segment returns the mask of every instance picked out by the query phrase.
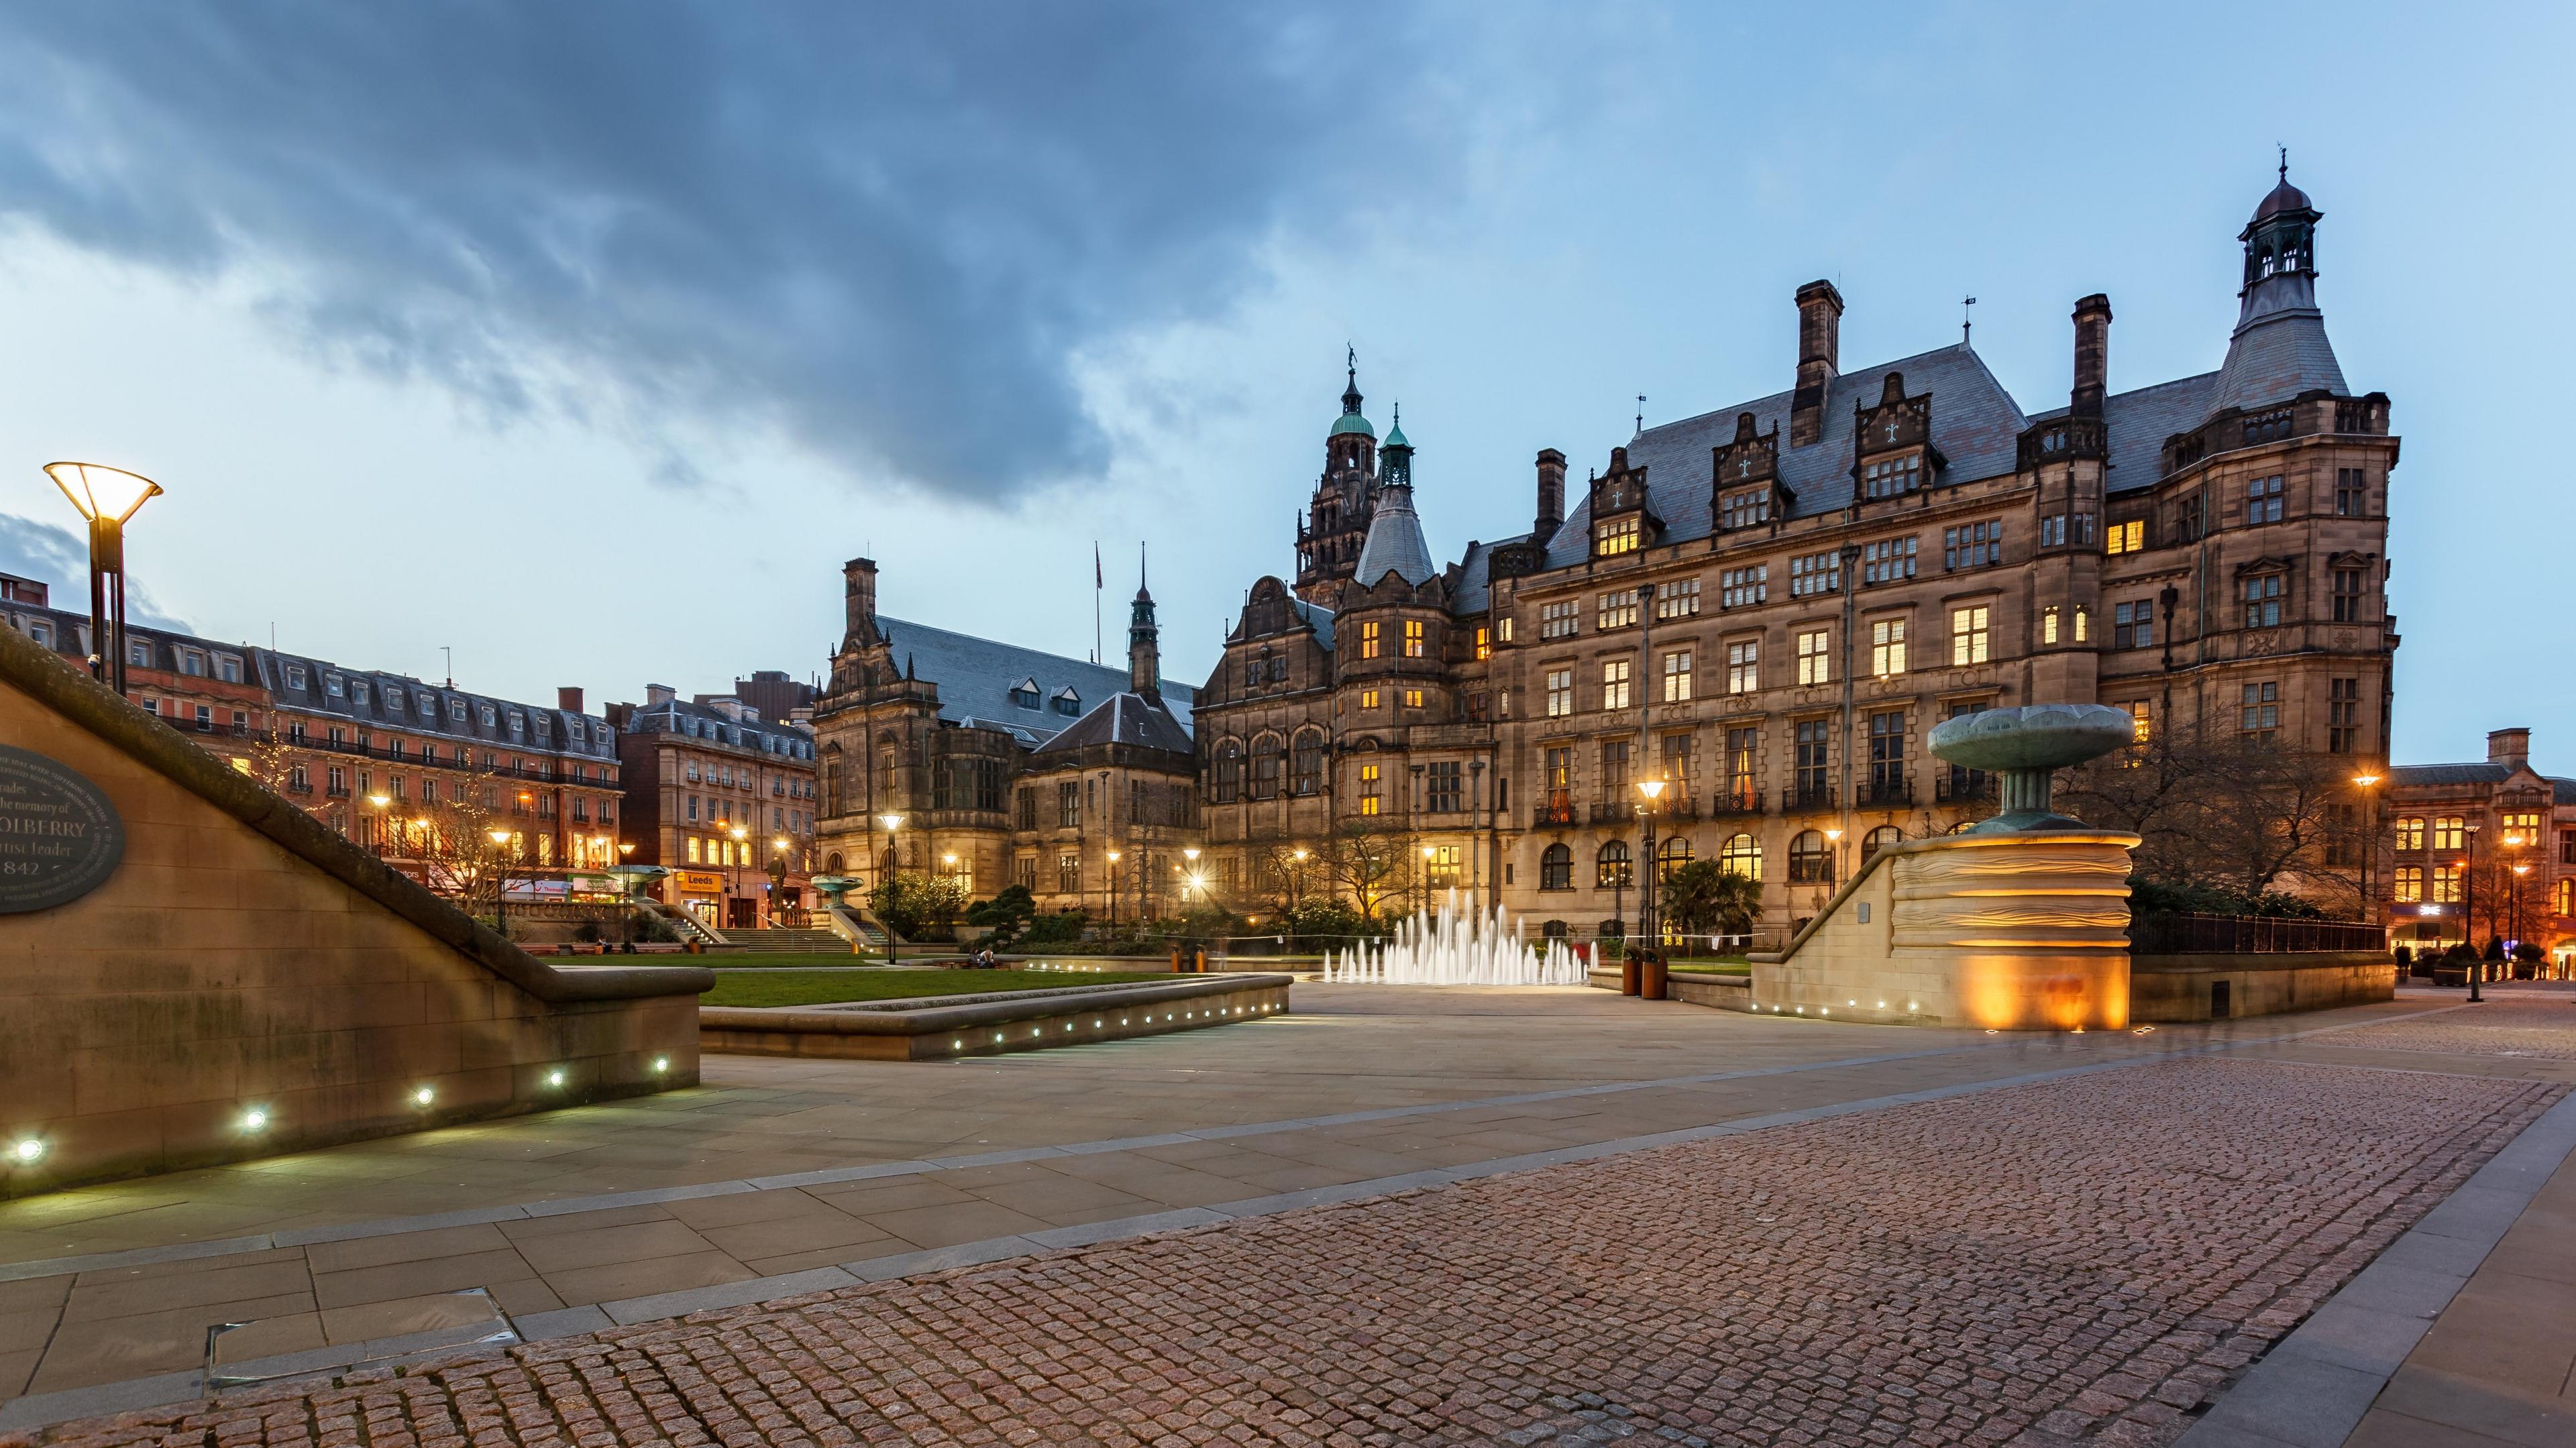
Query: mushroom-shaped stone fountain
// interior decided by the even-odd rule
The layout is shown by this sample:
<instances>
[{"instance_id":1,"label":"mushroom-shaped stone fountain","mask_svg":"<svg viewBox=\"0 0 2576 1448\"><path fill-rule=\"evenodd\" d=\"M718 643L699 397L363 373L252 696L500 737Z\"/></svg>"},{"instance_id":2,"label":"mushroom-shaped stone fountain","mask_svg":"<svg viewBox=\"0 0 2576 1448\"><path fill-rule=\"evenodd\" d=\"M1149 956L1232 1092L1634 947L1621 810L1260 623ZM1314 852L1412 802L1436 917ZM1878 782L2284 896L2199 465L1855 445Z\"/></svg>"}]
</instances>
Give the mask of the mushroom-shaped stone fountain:
<instances>
[{"instance_id":1,"label":"mushroom-shaped stone fountain","mask_svg":"<svg viewBox=\"0 0 2576 1448\"><path fill-rule=\"evenodd\" d=\"M2135 741L2135 722L2125 710L2099 705L2052 704L1988 710L1942 722L1932 729L1928 741L1935 756L1955 765L2000 775L2002 812L1965 830L1965 834L2012 833L2086 828L2081 822L2051 810L2051 787L2054 770L2081 764Z\"/></svg>"}]
</instances>

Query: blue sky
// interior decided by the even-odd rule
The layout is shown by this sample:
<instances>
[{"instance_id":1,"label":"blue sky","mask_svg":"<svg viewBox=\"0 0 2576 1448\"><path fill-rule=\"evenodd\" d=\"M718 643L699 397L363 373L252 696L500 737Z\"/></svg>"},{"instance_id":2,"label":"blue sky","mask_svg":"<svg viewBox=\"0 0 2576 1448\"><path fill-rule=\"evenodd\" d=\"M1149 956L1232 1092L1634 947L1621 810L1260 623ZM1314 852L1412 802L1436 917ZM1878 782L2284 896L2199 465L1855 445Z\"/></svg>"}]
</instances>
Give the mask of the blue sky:
<instances>
[{"instance_id":1,"label":"blue sky","mask_svg":"<svg viewBox=\"0 0 2576 1448\"><path fill-rule=\"evenodd\" d=\"M20 60L0 113L0 561L69 584L67 511L36 468L63 455L133 466L170 488L137 522L129 562L153 608L207 633L435 677L452 645L460 683L535 699L577 683L595 700L637 697L646 680L707 691L754 667L816 672L839 628L839 562L877 556L885 612L1079 655L1091 647L1090 547L1111 559L1113 635L1139 541L1151 549L1169 673L1202 677L1249 582L1293 567L1290 527L1316 473L1352 342L1373 417L1401 398L1434 551L1526 528L1537 448L1599 465L1646 393L1650 423L1778 391L1794 363L1793 287L1830 276L1847 299L1842 356L1854 366L1947 344L1974 293L1978 350L2029 411L2064 400L2074 298L2110 293L2115 388L2214 368L2234 319L2238 229L2271 180L2275 142L2322 211L2319 294L2348 379L2391 394L2405 446L2392 500L2400 760L2476 757L2487 728L2531 723L2545 767L2576 769L2554 723L2576 704L2549 543L2576 530L2576 503L2548 459L2576 296L2566 265L2567 8L1811 6L918 7L152 5L0 5L0 47Z\"/></svg>"}]
</instances>

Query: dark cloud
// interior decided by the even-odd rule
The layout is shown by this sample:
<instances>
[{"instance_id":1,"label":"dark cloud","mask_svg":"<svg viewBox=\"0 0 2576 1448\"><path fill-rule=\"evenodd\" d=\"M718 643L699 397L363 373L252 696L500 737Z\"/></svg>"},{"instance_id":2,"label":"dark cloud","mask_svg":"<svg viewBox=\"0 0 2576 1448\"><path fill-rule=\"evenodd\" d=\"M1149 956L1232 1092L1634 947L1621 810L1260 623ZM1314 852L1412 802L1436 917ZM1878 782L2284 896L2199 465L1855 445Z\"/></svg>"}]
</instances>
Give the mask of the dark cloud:
<instances>
[{"instance_id":1,"label":"dark cloud","mask_svg":"<svg viewBox=\"0 0 2576 1448\"><path fill-rule=\"evenodd\" d=\"M1269 238L1325 238L1396 194L1439 185L1415 76L1417 41L1380 11L1256 5L227 3L28 5L0 9L0 46L14 61L0 104L0 210L90 249L186 274L273 280L266 304L338 360L445 385L501 415L559 407L620 426L772 424L850 471L989 502L1099 469L1106 447L1076 393L1074 359L1127 329L1214 314L1259 281L1256 257Z\"/></svg>"},{"instance_id":2,"label":"dark cloud","mask_svg":"<svg viewBox=\"0 0 2576 1448\"><path fill-rule=\"evenodd\" d=\"M85 614L89 609L87 541L71 529L0 512L0 571L47 584L51 606ZM135 624L193 633L191 625L162 612L134 576L140 564L129 545L127 596L128 615Z\"/></svg>"}]
</instances>

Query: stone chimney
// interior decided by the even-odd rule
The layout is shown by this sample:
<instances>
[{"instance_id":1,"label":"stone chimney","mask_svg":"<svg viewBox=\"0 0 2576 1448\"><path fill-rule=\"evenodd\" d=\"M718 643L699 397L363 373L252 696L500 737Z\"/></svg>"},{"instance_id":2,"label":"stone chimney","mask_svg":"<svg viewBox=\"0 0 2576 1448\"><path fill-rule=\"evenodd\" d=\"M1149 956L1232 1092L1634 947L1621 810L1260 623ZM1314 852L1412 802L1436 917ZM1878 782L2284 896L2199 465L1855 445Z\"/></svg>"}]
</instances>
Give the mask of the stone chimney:
<instances>
[{"instance_id":1,"label":"stone chimney","mask_svg":"<svg viewBox=\"0 0 2576 1448\"><path fill-rule=\"evenodd\" d=\"M584 691L578 687L558 687L558 710L578 715L584 712Z\"/></svg>"},{"instance_id":2,"label":"stone chimney","mask_svg":"<svg viewBox=\"0 0 2576 1448\"><path fill-rule=\"evenodd\" d=\"M1838 328L1845 303L1831 282L1819 279L1799 288L1794 296L1799 313L1799 354L1792 408L1790 446L1809 446L1821 440L1828 385L1838 372Z\"/></svg>"},{"instance_id":3,"label":"stone chimney","mask_svg":"<svg viewBox=\"0 0 2576 1448\"><path fill-rule=\"evenodd\" d=\"M1533 529L1534 541L1544 545L1563 524L1566 471L1566 456L1552 447L1539 450L1536 460L1537 488L1537 506Z\"/></svg>"},{"instance_id":4,"label":"stone chimney","mask_svg":"<svg viewBox=\"0 0 2576 1448\"><path fill-rule=\"evenodd\" d=\"M2491 731L2488 736L2488 758L2490 763L2503 765L2509 769L2523 768L2528 762L2530 729L2525 726Z\"/></svg>"},{"instance_id":5,"label":"stone chimney","mask_svg":"<svg viewBox=\"0 0 2576 1448\"><path fill-rule=\"evenodd\" d=\"M2079 299L2074 308L2075 348L2070 413L2075 417L2101 418L2107 389L2107 350L2112 311L2106 295L2097 293Z\"/></svg>"},{"instance_id":6,"label":"stone chimney","mask_svg":"<svg viewBox=\"0 0 2576 1448\"><path fill-rule=\"evenodd\" d=\"M676 700L676 690L670 686L647 683L646 689L647 708L655 708Z\"/></svg>"},{"instance_id":7,"label":"stone chimney","mask_svg":"<svg viewBox=\"0 0 2576 1448\"><path fill-rule=\"evenodd\" d=\"M856 558L845 563L845 649L877 641L876 615L877 585L877 566L872 559Z\"/></svg>"}]
</instances>

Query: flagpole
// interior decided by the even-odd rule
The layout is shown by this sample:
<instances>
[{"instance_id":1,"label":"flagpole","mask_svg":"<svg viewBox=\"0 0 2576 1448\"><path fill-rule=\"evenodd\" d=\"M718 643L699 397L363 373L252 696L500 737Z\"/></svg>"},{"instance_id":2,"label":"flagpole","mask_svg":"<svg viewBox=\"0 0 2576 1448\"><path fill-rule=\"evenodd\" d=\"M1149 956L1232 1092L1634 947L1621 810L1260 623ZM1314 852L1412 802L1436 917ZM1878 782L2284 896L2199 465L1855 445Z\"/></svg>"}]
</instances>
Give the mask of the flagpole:
<instances>
[{"instance_id":1,"label":"flagpole","mask_svg":"<svg viewBox=\"0 0 2576 1448\"><path fill-rule=\"evenodd\" d=\"M1095 649L1093 661L1096 665L1102 663L1104 656L1105 640L1102 630L1102 594L1106 583L1098 541L1095 539Z\"/></svg>"}]
</instances>

